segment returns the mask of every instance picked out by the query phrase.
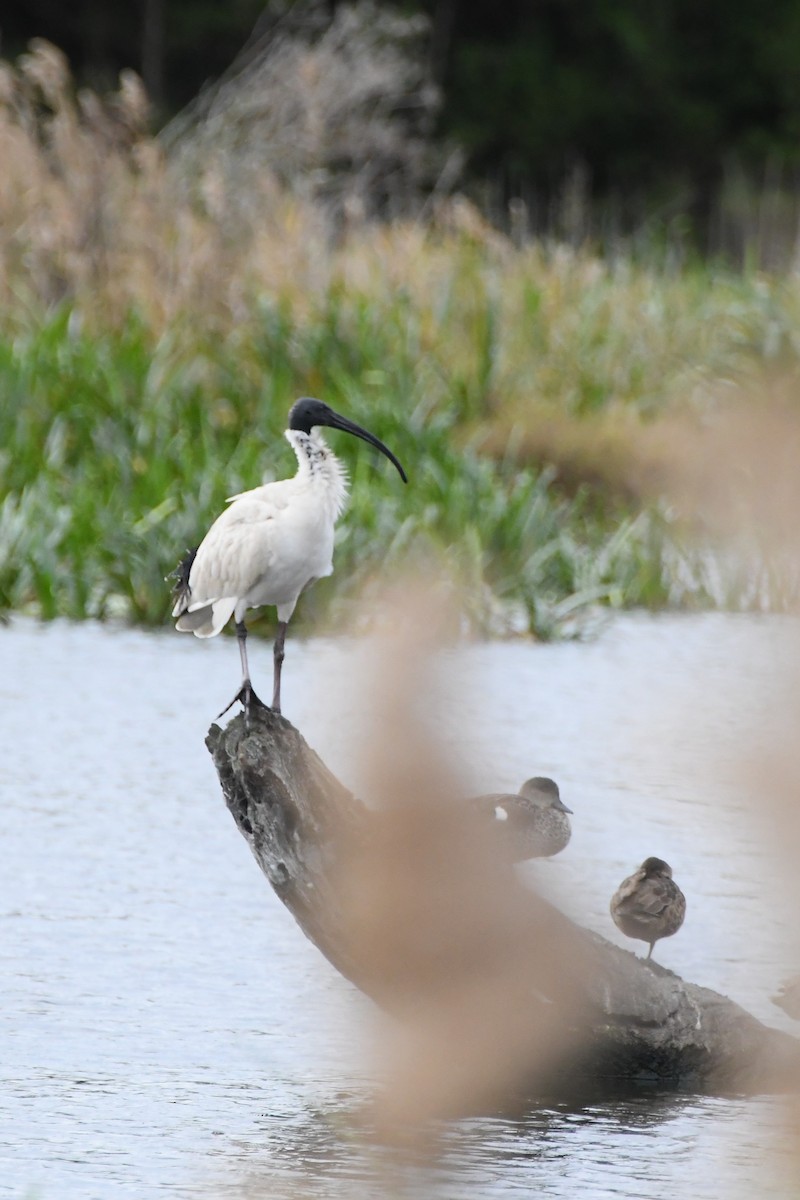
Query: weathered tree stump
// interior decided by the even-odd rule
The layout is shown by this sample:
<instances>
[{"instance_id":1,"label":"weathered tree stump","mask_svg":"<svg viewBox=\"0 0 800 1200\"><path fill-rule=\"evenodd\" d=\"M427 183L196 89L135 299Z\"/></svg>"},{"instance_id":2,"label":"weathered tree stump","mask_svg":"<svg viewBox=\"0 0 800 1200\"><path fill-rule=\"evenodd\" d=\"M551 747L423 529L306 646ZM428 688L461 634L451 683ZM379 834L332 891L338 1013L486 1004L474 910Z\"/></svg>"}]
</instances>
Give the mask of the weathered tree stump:
<instances>
[{"instance_id":1,"label":"weathered tree stump","mask_svg":"<svg viewBox=\"0 0 800 1200\"><path fill-rule=\"evenodd\" d=\"M558 1079L572 1090L576 1084L613 1087L647 1083L710 1093L771 1092L796 1088L800 1079L800 1040L766 1026L728 998L684 980L667 969L639 957L576 925L523 885L532 924L541 922L543 909L556 925L560 945L573 950L591 965L580 981L588 1024L573 1062L559 1065ZM222 728L212 725L207 740L229 809L271 886L310 939L342 974L384 1006L387 997L353 949L337 881L337 861L344 840L367 839L374 816L337 780L289 722L265 708L251 714L249 729L241 715Z\"/></svg>"}]
</instances>

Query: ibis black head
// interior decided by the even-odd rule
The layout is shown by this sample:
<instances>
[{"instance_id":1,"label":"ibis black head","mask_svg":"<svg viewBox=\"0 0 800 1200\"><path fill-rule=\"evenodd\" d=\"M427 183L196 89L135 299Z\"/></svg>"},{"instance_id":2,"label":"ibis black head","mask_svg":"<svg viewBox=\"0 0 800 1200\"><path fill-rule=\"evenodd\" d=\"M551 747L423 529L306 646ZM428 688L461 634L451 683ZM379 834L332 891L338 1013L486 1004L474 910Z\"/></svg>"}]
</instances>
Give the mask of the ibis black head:
<instances>
[{"instance_id":1,"label":"ibis black head","mask_svg":"<svg viewBox=\"0 0 800 1200\"><path fill-rule=\"evenodd\" d=\"M289 429L309 434L314 427L325 426L343 430L364 440L378 449L394 464L404 482L408 482L406 473L398 460L385 444L367 430L337 413L325 403L317 399L305 397L296 401L289 413Z\"/></svg>"},{"instance_id":2,"label":"ibis black head","mask_svg":"<svg viewBox=\"0 0 800 1200\"><path fill-rule=\"evenodd\" d=\"M290 410L289 415L289 428L309 434L313 427L330 424L330 416L337 416L327 404L317 399L304 397L297 400Z\"/></svg>"},{"instance_id":3,"label":"ibis black head","mask_svg":"<svg viewBox=\"0 0 800 1200\"><path fill-rule=\"evenodd\" d=\"M645 876L664 875L672 879L672 868L665 861L655 857L648 857L643 863L640 870L644 872Z\"/></svg>"}]
</instances>

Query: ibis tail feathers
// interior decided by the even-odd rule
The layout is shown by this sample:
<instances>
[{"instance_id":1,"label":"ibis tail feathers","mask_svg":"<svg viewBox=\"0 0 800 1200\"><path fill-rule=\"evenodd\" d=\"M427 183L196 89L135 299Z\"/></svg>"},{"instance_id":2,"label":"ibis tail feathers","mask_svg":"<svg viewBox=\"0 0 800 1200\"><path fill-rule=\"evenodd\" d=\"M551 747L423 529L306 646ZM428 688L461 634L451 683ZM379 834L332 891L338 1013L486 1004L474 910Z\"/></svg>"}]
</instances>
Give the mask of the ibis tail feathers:
<instances>
[{"instance_id":1,"label":"ibis tail feathers","mask_svg":"<svg viewBox=\"0 0 800 1200\"><path fill-rule=\"evenodd\" d=\"M216 636L222 629L233 614L237 601L235 597L228 597L219 599L204 605L193 606L181 612L176 623L177 630L184 632L192 632L198 637L203 638Z\"/></svg>"}]
</instances>

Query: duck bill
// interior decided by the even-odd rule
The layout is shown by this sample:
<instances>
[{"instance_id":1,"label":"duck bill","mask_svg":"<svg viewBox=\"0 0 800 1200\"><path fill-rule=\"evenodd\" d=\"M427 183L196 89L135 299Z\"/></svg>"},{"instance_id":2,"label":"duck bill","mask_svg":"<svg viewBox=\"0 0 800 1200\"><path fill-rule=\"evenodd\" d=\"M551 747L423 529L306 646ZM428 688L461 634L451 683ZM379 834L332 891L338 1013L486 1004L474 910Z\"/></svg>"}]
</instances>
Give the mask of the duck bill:
<instances>
[{"instance_id":1,"label":"duck bill","mask_svg":"<svg viewBox=\"0 0 800 1200\"><path fill-rule=\"evenodd\" d=\"M559 799L556 807L561 811L568 814L573 815L573 811L568 807Z\"/></svg>"},{"instance_id":2,"label":"duck bill","mask_svg":"<svg viewBox=\"0 0 800 1200\"><path fill-rule=\"evenodd\" d=\"M374 435L354 422L332 411L326 423L333 428L345 431L371 444L389 459L394 464L404 483L408 482L406 474L400 462L387 446Z\"/></svg>"}]
</instances>

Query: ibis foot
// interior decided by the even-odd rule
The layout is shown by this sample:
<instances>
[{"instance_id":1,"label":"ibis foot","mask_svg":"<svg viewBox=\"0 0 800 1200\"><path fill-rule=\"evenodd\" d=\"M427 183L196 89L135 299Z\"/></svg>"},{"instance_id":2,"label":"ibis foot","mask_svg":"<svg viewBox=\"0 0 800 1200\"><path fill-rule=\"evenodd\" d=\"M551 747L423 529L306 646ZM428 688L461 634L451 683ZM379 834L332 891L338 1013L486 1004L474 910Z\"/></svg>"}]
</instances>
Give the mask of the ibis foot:
<instances>
[{"instance_id":1,"label":"ibis foot","mask_svg":"<svg viewBox=\"0 0 800 1200\"><path fill-rule=\"evenodd\" d=\"M258 708L262 708L266 709L267 707L260 699L255 692L249 680L245 680L240 689L227 706L217 715L216 719L218 720L227 713L234 704L240 701L244 709L246 722L248 722L251 709Z\"/></svg>"}]
</instances>

